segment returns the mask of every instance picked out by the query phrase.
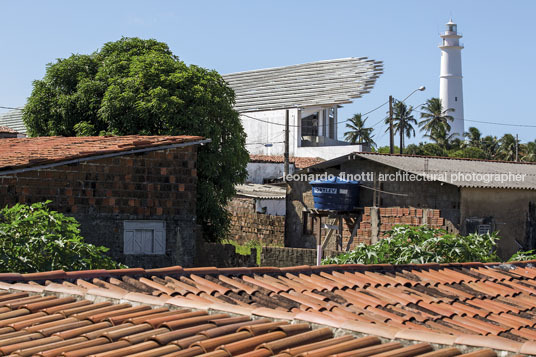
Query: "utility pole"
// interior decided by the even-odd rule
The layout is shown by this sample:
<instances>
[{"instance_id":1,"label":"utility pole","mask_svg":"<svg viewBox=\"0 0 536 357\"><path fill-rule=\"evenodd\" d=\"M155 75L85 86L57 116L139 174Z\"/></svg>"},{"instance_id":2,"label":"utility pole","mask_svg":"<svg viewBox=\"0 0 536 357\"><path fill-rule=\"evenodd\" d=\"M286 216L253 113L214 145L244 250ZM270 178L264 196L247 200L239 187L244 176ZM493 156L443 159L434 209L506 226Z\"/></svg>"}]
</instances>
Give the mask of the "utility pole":
<instances>
[{"instance_id":1,"label":"utility pole","mask_svg":"<svg viewBox=\"0 0 536 357\"><path fill-rule=\"evenodd\" d=\"M289 173L289 111L287 108L286 112L285 123L285 141L284 146L285 144L284 153L284 180L285 182L286 178Z\"/></svg>"},{"instance_id":2,"label":"utility pole","mask_svg":"<svg viewBox=\"0 0 536 357\"><path fill-rule=\"evenodd\" d=\"M519 151L519 147L518 134L516 134L515 156L515 161L518 162L519 160L518 161Z\"/></svg>"},{"instance_id":3,"label":"utility pole","mask_svg":"<svg viewBox=\"0 0 536 357\"><path fill-rule=\"evenodd\" d=\"M390 145L390 154L394 154L394 141L393 122L393 98L390 94L389 99L389 125Z\"/></svg>"}]
</instances>

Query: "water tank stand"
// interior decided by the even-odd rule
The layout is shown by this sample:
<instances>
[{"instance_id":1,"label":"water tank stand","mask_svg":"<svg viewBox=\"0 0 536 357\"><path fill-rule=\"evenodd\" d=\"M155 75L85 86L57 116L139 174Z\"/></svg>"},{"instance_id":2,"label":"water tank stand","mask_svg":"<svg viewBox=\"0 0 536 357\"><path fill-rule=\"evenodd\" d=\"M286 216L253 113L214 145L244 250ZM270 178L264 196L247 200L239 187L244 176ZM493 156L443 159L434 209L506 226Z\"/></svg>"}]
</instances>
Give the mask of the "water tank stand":
<instances>
[{"instance_id":1,"label":"water tank stand","mask_svg":"<svg viewBox=\"0 0 536 357\"><path fill-rule=\"evenodd\" d=\"M358 223L363 213L362 207L351 211L341 211L327 210L309 209L307 212L311 218L312 230L315 237L317 253L316 261L316 265L321 265L322 256L323 250L334 233L336 237L336 249L343 251L343 221L348 221L353 222L353 227L351 235L346 248L346 252L349 250L352 243L357 232ZM325 240L322 241L323 237L322 230L327 229ZM328 223L329 217L332 220Z\"/></svg>"}]
</instances>

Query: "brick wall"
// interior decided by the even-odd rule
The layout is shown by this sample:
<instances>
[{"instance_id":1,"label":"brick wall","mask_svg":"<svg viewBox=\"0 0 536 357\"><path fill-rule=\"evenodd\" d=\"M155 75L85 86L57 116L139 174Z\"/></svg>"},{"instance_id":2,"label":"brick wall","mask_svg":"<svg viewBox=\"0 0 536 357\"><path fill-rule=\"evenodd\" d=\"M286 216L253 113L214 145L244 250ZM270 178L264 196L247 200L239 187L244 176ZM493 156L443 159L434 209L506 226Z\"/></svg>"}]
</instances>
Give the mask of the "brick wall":
<instances>
[{"instance_id":1,"label":"brick wall","mask_svg":"<svg viewBox=\"0 0 536 357\"><path fill-rule=\"evenodd\" d=\"M441 225L447 227L452 233L458 233L460 228L460 192L456 186L433 181L382 181L380 189L385 192L380 194L380 207L396 208L401 207L407 208L412 207L419 209L434 209L439 210L444 221ZM289 186L286 203L286 209L285 246L294 247L313 248L316 244L314 236L303 231L303 212L315 207L310 186L306 181L288 181ZM381 173L385 175L396 174L398 170L388 166L366 159L356 159L344 162L340 165L325 170L328 174L338 175L343 172L348 175L362 174L370 172ZM359 198L361 207L368 207L373 205L373 190L361 186ZM350 234L352 228L346 223L345 236ZM372 187L372 182L362 181L362 185ZM395 223L384 220L386 225ZM314 173L322 174L324 170L320 170Z\"/></svg>"},{"instance_id":2,"label":"brick wall","mask_svg":"<svg viewBox=\"0 0 536 357\"><path fill-rule=\"evenodd\" d=\"M266 214L256 212L256 206L254 198L235 197L229 202L228 209L231 214L231 223L229 239L233 240L241 244L251 241L258 241L264 246L284 246L285 217Z\"/></svg>"},{"instance_id":3,"label":"brick wall","mask_svg":"<svg viewBox=\"0 0 536 357\"><path fill-rule=\"evenodd\" d=\"M446 229L445 224L445 220L441 217L440 210L436 209L423 209L412 207L382 207L378 208L368 207L364 207L362 215L357 215L355 219L343 219L343 225L342 246L344 251L348 246L351 251L360 243L369 244L373 243L379 239L386 237L385 233L390 230L396 225L404 224L416 226L427 225L433 228L439 228ZM325 247L333 250L337 249L335 236L334 234L325 246ZM358 228L356 232L356 236L350 241L351 234L356 223L358 224ZM322 222L330 224L335 223L328 218L324 218ZM324 240L328 232L327 228L322 230Z\"/></svg>"},{"instance_id":4,"label":"brick wall","mask_svg":"<svg viewBox=\"0 0 536 357\"><path fill-rule=\"evenodd\" d=\"M251 254L247 255L243 255L236 253L236 247L230 244L210 243L200 243L198 242L195 262L195 266L201 267L214 266L221 268L230 267L251 267L256 266L256 248L251 248Z\"/></svg>"},{"instance_id":5,"label":"brick wall","mask_svg":"<svg viewBox=\"0 0 536 357\"><path fill-rule=\"evenodd\" d=\"M303 265L316 265L316 249L295 248L281 247L263 247L261 253L261 266L268 266L283 267ZM332 250L323 250L323 258L335 256L342 253Z\"/></svg>"},{"instance_id":6,"label":"brick wall","mask_svg":"<svg viewBox=\"0 0 536 357\"><path fill-rule=\"evenodd\" d=\"M196 168L197 146L184 147L94 160L13 174L0 177L0 206L52 200L51 208L74 217L80 222L82 234L88 242L109 247L111 256L131 266L153 267L179 264L186 266L192 265L195 251L195 218L197 173ZM166 224L166 255L123 255L123 220L164 220Z\"/></svg>"}]
</instances>

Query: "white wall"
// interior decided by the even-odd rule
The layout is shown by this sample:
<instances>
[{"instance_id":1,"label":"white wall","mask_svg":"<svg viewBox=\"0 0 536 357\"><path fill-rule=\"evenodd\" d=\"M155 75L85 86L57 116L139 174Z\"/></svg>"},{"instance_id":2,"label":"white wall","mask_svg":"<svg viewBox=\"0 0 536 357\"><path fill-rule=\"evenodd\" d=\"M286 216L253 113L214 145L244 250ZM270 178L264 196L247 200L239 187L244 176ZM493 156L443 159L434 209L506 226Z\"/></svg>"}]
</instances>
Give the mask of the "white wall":
<instances>
[{"instance_id":1,"label":"white wall","mask_svg":"<svg viewBox=\"0 0 536 357\"><path fill-rule=\"evenodd\" d=\"M355 152L362 152L364 148L362 145L341 145L339 146L333 146L311 147L303 147L297 148L295 155L297 157L318 157L327 160L333 159L341 156Z\"/></svg>"},{"instance_id":2,"label":"white wall","mask_svg":"<svg viewBox=\"0 0 536 357\"><path fill-rule=\"evenodd\" d=\"M264 183L264 179L270 179L279 178L283 176L284 170L284 163L259 163L251 162L247 164L247 168L248 175L247 182L260 184ZM289 164L289 173L293 174L295 170L294 164Z\"/></svg>"},{"instance_id":3,"label":"white wall","mask_svg":"<svg viewBox=\"0 0 536 357\"><path fill-rule=\"evenodd\" d=\"M284 155L285 147L284 143L285 137L285 124L286 110L275 110L271 111L266 111L246 113L241 113L240 117L247 137L246 142L246 147L250 154L255 155L275 155L280 156ZM362 145L346 145L342 141L325 139L326 143L335 144L330 145L311 147L300 147L300 141L301 135L300 118L305 117L319 111L319 136L328 136L329 132L329 120L324 127L324 108L320 107L311 107L298 110L297 108L289 109L289 155L292 157L318 157L327 160L358 151L363 151ZM258 181L259 174L255 172L261 169L257 166L253 166L247 170L250 172L251 182L258 183L262 183L262 179ZM337 138L337 125L335 125L335 138ZM337 111L335 111L335 123L337 120ZM262 168L271 171L276 168ZM266 147L265 144L272 144L272 147ZM262 173L263 177L268 177L266 173ZM278 177L282 177L283 169Z\"/></svg>"},{"instance_id":4,"label":"white wall","mask_svg":"<svg viewBox=\"0 0 536 357\"><path fill-rule=\"evenodd\" d=\"M284 155L285 125L286 110L274 110L272 111L264 111L260 112L244 113L240 115L241 120L247 137L246 142L246 147L250 154L267 155ZM294 148L297 147L298 129L298 109L289 109L289 152L291 156L294 155ZM272 144L272 147L265 147L265 144Z\"/></svg>"},{"instance_id":5,"label":"white wall","mask_svg":"<svg viewBox=\"0 0 536 357\"><path fill-rule=\"evenodd\" d=\"M279 216L285 216L286 212L286 204L285 199L256 199L256 212Z\"/></svg>"}]
</instances>

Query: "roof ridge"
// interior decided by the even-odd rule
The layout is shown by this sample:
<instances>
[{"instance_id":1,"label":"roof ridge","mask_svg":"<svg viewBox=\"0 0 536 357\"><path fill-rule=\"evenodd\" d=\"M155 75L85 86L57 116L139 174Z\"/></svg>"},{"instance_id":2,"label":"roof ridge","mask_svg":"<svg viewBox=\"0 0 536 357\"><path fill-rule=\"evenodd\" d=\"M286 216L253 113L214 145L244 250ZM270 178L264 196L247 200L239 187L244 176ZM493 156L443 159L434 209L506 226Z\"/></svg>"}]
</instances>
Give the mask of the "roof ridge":
<instances>
[{"instance_id":1,"label":"roof ridge","mask_svg":"<svg viewBox=\"0 0 536 357\"><path fill-rule=\"evenodd\" d=\"M213 275L244 275L267 274L286 274L315 273L337 271L384 272L393 272L403 270L413 270L455 268L497 267L506 268L513 266L522 267L536 265L536 259L527 261L493 262L431 263L394 265L390 264L350 264L311 266L307 265L287 267L240 267L232 268L200 267L184 268L180 266L173 266L151 269L137 268L115 269L109 270L101 269L74 271L57 270L44 272L30 273L0 273L0 281L9 282L42 281L49 280L70 280L99 277L130 276L134 277L151 276L166 276L194 274Z\"/></svg>"}]
</instances>

